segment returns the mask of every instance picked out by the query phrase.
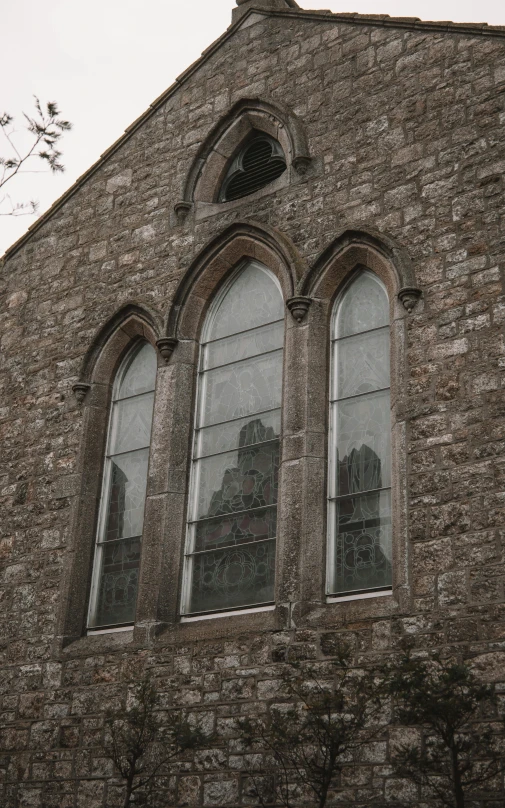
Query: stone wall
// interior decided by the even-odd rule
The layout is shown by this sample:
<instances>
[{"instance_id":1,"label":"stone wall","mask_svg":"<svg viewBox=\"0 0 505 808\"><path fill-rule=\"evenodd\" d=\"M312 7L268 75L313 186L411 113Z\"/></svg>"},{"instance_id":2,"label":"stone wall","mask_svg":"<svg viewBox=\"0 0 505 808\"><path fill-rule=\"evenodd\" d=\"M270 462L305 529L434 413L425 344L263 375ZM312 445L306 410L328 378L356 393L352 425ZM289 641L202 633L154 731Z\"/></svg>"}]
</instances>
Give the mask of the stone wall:
<instances>
[{"instance_id":1,"label":"stone wall","mask_svg":"<svg viewBox=\"0 0 505 808\"><path fill-rule=\"evenodd\" d=\"M1 655L0 803L7 808L92 808L119 804L119 791L101 751L104 707L122 700L129 683L149 669L156 679L166 708L180 704L219 736L214 749L197 753L175 782L177 804L232 805L247 803L247 759L239 739L236 717L256 713L281 696L279 675L288 646L295 658L321 661L333 657L338 636L352 642L359 665L386 657L408 635L419 651L437 649L470 661L484 678L505 686L505 605L503 556L505 499L505 297L503 287L505 264L505 34L385 26L323 15L286 14L248 17L178 88L4 264L1 280L0 431L3 452L0 471ZM406 459L399 469L408 499L408 551L403 559L406 586L393 605L365 600L315 609L278 609L273 621L207 620L184 631L161 624L147 629L61 641L74 548L75 515L82 492L83 416L72 392L93 337L122 305L134 301L166 318L175 289L201 249L237 220L252 220L276 229L295 244L308 270L343 231L372 229L390 237L409 254L423 298L403 322L406 377L399 395L405 431ZM267 97L294 110L306 129L312 161L306 176L221 209L192 211L181 221L174 212L196 151L223 114L243 97ZM386 738L373 744L349 797L364 805L400 800L419 806L413 788L391 774Z\"/></svg>"}]
</instances>

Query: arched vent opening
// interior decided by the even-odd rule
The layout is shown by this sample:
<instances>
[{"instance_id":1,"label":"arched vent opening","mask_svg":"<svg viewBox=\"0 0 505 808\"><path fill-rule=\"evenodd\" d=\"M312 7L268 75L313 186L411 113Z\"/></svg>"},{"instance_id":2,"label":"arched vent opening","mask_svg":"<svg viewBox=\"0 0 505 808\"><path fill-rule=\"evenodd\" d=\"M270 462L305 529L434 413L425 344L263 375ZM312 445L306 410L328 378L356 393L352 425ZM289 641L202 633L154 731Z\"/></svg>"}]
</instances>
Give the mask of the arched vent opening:
<instances>
[{"instance_id":1,"label":"arched vent opening","mask_svg":"<svg viewBox=\"0 0 505 808\"><path fill-rule=\"evenodd\" d=\"M223 202L230 201L247 196L264 187L282 175L287 168L285 156L281 145L275 140L266 134L257 132L240 151L231 163L219 195L219 201Z\"/></svg>"}]
</instances>

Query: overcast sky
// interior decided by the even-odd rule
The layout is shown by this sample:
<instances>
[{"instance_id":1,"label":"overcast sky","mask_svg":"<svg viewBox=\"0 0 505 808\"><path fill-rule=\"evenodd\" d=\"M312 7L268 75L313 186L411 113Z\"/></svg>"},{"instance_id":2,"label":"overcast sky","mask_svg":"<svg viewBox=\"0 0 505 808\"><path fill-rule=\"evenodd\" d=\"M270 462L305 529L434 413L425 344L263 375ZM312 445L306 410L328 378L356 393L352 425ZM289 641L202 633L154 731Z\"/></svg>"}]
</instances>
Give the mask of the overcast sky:
<instances>
[{"instance_id":1,"label":"overcast sky","mask_svg":"<svg viewBox=\"0 0 505 808\"><path fill-rule=\"evenodd\" d=\"M234 0L76 0L2 0L2 43L0 53L0 113L6 111L19 118L22 110L30 111L33 93L43 100L57 100L65 117L73 123L74 129L62 142L66 171L63 175L31 174L15 180L6 188L14 201L38 198L40 214L73 183L125 129L229 25ZM505 26L505 0L350 0L349 5L339 0L297 0L306 9L330 8L333 12L385 13L394 16L416 16L424 19L481 22ZM0 220L0 256L8 246L21 236L36 217L14 218L2 216ZM0 139L0 156L6 156L5 142Z\"/></svg>"}]
</instances>

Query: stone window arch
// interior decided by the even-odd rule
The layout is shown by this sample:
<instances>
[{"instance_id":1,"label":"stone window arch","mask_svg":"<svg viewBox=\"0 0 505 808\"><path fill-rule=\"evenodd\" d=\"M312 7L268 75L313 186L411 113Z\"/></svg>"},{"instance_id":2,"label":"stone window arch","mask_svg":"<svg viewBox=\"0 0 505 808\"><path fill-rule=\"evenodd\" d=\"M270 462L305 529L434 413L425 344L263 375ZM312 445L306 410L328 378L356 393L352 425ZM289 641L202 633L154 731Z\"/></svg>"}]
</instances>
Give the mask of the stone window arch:
<instances>
[{"instance_id":1,"label":"stone window arch","mask_svg":"<svg viewBox=\"0 0 505 808\"><path fill-rule=\"evenodd\" d=\"M88 617L88 628L101 629L134 624L138 589L151 437L157 364L156 349L146 340L137 340L127 353L116 374L113 384L98 521Z\"/></svg>"},{"instance_id":2,"label":"stone window arch","mask_svg":"<svg viewBox=\"0 0 505 808\"><path fill-rule=\"evenodd\" d=\"M284 302L280 286L274 274L257 261L247 261L239 266L214 300L206 317L201 339L194 439L188 513L188 525L181 613L186 615L268 605L274 602L283 364L284 329Z\"/></svg>"},{"instance_id":3,"label":"stone window arch","mask_svg":"<svg viewBox=\"0 0 505 808\"><path fill-rule=\"evenodd\" d=\"M73 503L71 530L72 542L69 548L64 582L60 629L62 646L81 638L87 631L96 541L99 532L100 501L104 499L104 480L107 464L104 460L108 452L109 423L117 402L122 396L118 394L118 388L130 362L143 348L151 353L151 369L154 374L164 364L155 347L161 333L161 318L155 311L135 302L124 306L101 327L93 339L84 357L80 375L73 387L82 419L81 445L72 489L64 492ZM153 528L147 504L144 519L143 566L145 552L148 548ZM91 613L91 629L96 621ZM94 580L98 581L101 576L97 573ZM131 617L125 622L132 623Z\"/></svg>"},{"instance_id":4,"label":"stone window arch","mask_svg":"<svg viewBox=\"0 0 505 808\"><path fill-rule=\"evenodd\" d=\"M331 322L331 345L328 495L328 540L327 591L329 595L350 595L390 590L392 582L391 489L390 336L389 300L385 286L375 273L360 268L348 280L334 304Z\"/></svg>"},{"instance_id":5,"label":"stone window arch","mask_svg":"<svg viewBox=\"0 0 505 808\"><path fill-rule=\"evenodd\" d=\"M196 204L208 205L219 201L223 183L230 168L242 148L253 136L262 135L278 144L288 168L287 178L291 169L295 175L304 175L310 163L309 149L305 132L300 119L289 110L271 101L260 99L241 99L234 105L209 134L194 159L187 175L182 196L174 207L179 216L183 216ZM271 189L278 188L276 183Z\"/></svg>"}]
</instances>

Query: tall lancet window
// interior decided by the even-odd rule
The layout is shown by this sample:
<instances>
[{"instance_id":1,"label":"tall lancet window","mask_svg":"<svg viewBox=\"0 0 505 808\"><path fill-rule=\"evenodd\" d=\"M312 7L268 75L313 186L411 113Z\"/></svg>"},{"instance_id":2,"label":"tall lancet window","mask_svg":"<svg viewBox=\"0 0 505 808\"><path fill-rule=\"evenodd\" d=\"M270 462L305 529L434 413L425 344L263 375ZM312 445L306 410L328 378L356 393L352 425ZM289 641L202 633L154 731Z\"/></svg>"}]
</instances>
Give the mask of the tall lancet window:
<instances>
[{"instance_id":1,"label":"tall lancet window","mask_svg":"<svg viewBox=\"0 0 505 808\"><path fill-rule=\"evenodd\" d=\"M215 301L205 323L200 356L198 398L193 454L182 610L186 615L270 604L274 598L278 476L279 466L284 325L284 304L278 282L269 270L256 263L249 263L235 274Z\"/></svg>"},{"instance_id":2,"label":"tall lancet window","mask_svg":"<svg viewBox=\"0 0 505 808\"><path fill-rule=\"evenodd\" d=\"M132 624L135 616L143 526L157 361L155 350L150 344L143 342L135 346L124 359L115 379L107 445L90 602L89 628L102 628Z\"/></svg>"},{"instance_id":3,"label":"tall lancet window","mask_svg":"<svg viewBox=\"0 0 505 808\"><path fill-rule=\"evenodd\" d=\"M386 290L379 278L369 271L361 271L347 286L336 303L332 325L332 374L330 400L329 538L328 593L334 595L349 595L392 588L391 547L391 454L389 301Z\"/></svg>"}]
</instances>

